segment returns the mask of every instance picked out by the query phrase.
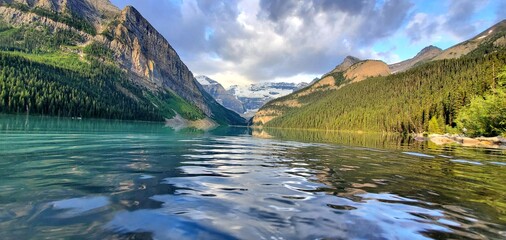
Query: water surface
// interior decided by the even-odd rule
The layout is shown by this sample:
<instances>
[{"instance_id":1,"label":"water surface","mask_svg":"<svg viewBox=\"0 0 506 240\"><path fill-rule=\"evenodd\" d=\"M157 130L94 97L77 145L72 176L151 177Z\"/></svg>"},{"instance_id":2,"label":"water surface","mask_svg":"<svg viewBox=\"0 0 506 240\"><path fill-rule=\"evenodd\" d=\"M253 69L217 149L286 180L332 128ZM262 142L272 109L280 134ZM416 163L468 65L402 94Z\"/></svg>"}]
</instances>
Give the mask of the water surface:
<instances>
[{"instance_id":1,"label":"water surface","mask_svg":"<svg viewBox=\"0 0 506 240\"><path fill-rule=\"evenodd\" d=\"M283 131L252 132L245 128L221 128L207 133L194 130L175 132L161 124L96 120L80 120L0 115L0 230L3 239L75 238L100 239L311 239L315 238L376 239L439 239L450 238L465 239L506 238L506 158L504 150L490 150L456 147L440 147L390 136L348 135L321 132Z\"/></svg>"}]
</instances>

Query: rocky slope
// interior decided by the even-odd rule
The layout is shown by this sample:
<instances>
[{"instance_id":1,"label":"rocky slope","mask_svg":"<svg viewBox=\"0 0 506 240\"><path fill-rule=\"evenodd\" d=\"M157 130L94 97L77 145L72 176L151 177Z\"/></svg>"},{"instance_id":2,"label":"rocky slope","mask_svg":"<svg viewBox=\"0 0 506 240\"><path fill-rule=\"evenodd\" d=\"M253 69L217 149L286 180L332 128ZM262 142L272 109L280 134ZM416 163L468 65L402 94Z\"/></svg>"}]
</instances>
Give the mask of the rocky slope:
<instances>
[{"instance_id":1,"label":"rocky slope","mask_svg":"<svg viewBox=\"0 0 506 240\"><path fill-rule=\"evenodd\" d=\"M348 84L361 81L369 77L380 76L385 76L390 74L390 70L387 64L381 61L375 60L361 60L355 57L347 56L342 63L337 66L333 70L326 74L309 86L284 97L273 100L261 108L255 115L252 120L252 123L256 125L263 125L274 119L283 115L288 114L306 105L311 103L330 91L334 91Z\"/></svg>"},{"instance_id":2,"label":"rocky slope","mask_svg":"<svg viewBox=\"0 0 506 240\"><path fill-rule=\"evenodd\" d=\"M244 86L234 85L227 90L218 82L206 76L197 76L196 79L211 96L218 102L227 108L232 110L246 118L252 117L257 110L270 100L281 97L308 86L305 82L296 84L294 83L277 82L253 84Z\"/></svg>"},{"instance_id":3,"label":"rocky slope","mask_svg":"<svg viewBox=\"0 0 506 240\"><path fill-rule=\"evenodd\" d=\"M426 47L423 49L414 57L401 62L389 65L390 71L393 73L402 72L407 70L415 66L424 62L432 60L434 58L440 54L441 54L442 50L439 48L431 45L431 46Z\"/></svg>"},{"instance_id":4,"label":"rocky slope","mask_svg":"<svg viewBox=\"0 0 506 240\"><path fill-rule=\"evenodd\" d=\"M505 35L506 31L506 20L503 20L474 37L468 40L451 47L445 50L438 55L432 60L454 59L470 54L474 52L477 54L485 54L485 52L479 50L487 49L493 51L498 49L502 49L506 48L506 39Z\"/></svg>"},{"instance_id":5,"label":"rocky slope","mask_svg":"<svg viewBox=\"0 0 506 240\"><path fill-rule=\"evenodd\" d=\"M31 27L42 26L52 32L66 30L81 37L71 40L76 47L69 47L61 46L60 51L78 55L82 57L87 56L82 49L92 44L112 52L108 63L116 65L124 71L129 79L137 86L151 93L160 93L169 92L178 96L199 109L208 117L220 123L227 124L240 124L244 121L241 117L217 103L202 87L195 79L192 73L181 60L176 52L162 35L133 7L128 6L121 11L106 0L0 0L0 20L13 27Z\"/></svg>"},{"instance_id":6,"label":"rocky slope","mask_svg":"<svg viewBox=\"0 0 506 240\"><path fill-rule=\"evenodd\" d=\"M245 109L242 102L234 95L228 91L218 82L206 76L201 75L196 77L197 81L202 85L206 92L210 94L215 100L225 107L237 113L241 114L245 112Z\"/></svg>"},{"instance_id":7,"label":"rocky slope","mask_svg":"<svg viewBox=\"0 0 506 240\"><path fill-rule=\"evenodd\" d=\"M345 71L350 67L355 64L361 61L360 59L352 56L347 56L343 61L343 62L335 67L331 72L332 73L341 72Z\"/></svg>"},{"instance_id":8,"label":"rocky slope","mask_svg":"<svg viewBox=\"0 0 506 240\"><path fill-rule=\"evenodd\" d=\"M358 82L370 77L381 76L385 76L390 74L390 70L388 66L385 62L378 60L365 60L354 64L344 71L344 76L347 80L351 80L353 82Z\"/></svg>"}]
</instances>

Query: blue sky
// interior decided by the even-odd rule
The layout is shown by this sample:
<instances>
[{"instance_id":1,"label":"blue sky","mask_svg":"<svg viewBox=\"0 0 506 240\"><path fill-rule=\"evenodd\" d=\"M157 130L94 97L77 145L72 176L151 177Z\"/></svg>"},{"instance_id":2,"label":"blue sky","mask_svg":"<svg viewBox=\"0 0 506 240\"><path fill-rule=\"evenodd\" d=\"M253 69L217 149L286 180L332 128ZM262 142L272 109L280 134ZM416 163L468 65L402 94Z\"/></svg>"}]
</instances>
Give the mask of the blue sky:
<instances>
[{"instance_id":1,"label":"blue sky","mask_svg":"<svg viewBox=\"0 0 506 240\"><path fill-rule=\"evenodd\" d=\"M422 48L428 45L433 45L445 49L470 38L501 20L506 19L506 15L501 16L500 9L500 1L477 1L473 6L474 12L467 12L469 15L469 19L461 22L452 23L449 25L469 24L475 27L469 31L464 31L459 34L443 31L435 31L424 39L414 42L404 30L408 27L409 21L405 21L397 33L384 41L380 41L372 45L373 49L378 52L386 52L391 51L398 55L400 60L408 59L415 55ZM444 21L451 10L452 12L452 7L459 7L454 5L454 1L414 1L415 5L411 11L411 20L413 20L417 14L425 14L436 19L440 16L440 21Z\"/></svg>"},{"instance_id":2,"label":"blue sky","mask_svg":"<svg viewBox=\"0 0 506 240\"><path fill-rule=\"evenodd\" d=\"M445 0L433 1L411 0L255 0L111 0L120 8L130 4L138 9L171 44L194 74L202 74L207 75L225 85L270 81L307 82L329 71L342 61L348 54L364 59L379 59L391 64L411 57L430 44L444 49L472 37L501 20L505 19L506 0Z\"/></svg>"}]
</instances>

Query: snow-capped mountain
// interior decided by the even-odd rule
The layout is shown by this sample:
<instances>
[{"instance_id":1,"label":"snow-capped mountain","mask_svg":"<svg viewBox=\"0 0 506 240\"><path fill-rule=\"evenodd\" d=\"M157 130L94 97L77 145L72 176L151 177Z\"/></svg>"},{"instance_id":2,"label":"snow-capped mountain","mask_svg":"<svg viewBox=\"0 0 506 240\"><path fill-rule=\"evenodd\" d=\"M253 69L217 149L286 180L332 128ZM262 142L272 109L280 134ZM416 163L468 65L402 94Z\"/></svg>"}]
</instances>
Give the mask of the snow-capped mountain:
<instances>
[{"instance_id":1,"label":"snow-capped mountain","mask_svg":"<svg viewBox=\"0 0 506 240\"><path fill-rule=\"evenodd\" d=\"M234 85L227 90L218 82L206 76L196 76L197 80L211 96L212 96L222 105L246 117L251 116L261 107L270 100L287 95L309 85L306 83L298 83L300 84L281 82L261 83L242 86Z\"/></svg>"},{"instance_id":2,"label":"snow-capped mountain","mask_svg":"<svg viewBox=\"0 0 506 240\"><path fill-rule=\"evenodd\" d=\"M228 90L228 92L234 95L242 102L245 109L245 115L248 116L248 113L254 113L261 107L270 100L284 96L304 87L307 86L307 83L298 83L300 84L281 82L271 82L269 83L265 83L253 84L246 86L240 86L236 85L232 86Z\"/></svg>"},{"instance_id":3,"label":"snow-capped mountain","mask_svg":"<svg viewBox=\"0 0 506 240\"><path fill-rule=\"evenodd\" d=\"M225 89L220 83L206 76L197 76L196 79L203 87L205 91L209 93L215 100L225 107L238 113L241 114L245 112L242 102L235 96L227 91Z\"/></svg>"}]
</instances>

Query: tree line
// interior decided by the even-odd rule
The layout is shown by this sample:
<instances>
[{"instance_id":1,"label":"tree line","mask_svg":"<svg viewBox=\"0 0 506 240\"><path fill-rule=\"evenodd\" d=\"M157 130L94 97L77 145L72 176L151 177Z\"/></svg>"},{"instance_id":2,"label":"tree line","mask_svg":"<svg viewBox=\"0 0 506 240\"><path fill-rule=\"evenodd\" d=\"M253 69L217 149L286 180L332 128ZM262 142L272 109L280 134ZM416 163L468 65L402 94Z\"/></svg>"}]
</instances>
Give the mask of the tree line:
<instances>
[{"instance_id":1,"label":"tree line","mask_svg":"<svg viewBox=\"0 0 506 240\"><path fill-rule=\"evenodd\" d=\"M283 108L284 114L268 123L267 127L320 129L372 131L377 132L423 132L429 129L429 120L433 119L443 128L451 128L456 127L456 117L459 110L468 104L473 97L482 96L497 84L497 69L506 65L506 51L499 51L485 55L429 62L416 67L405 72L388 76L370 78L360 82L347 85L338 90L316 94L320 96L307 96L313 101L300 108Z\"/></svg>"}]
</instances>

